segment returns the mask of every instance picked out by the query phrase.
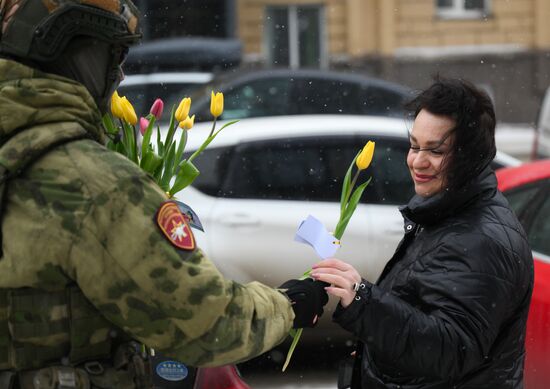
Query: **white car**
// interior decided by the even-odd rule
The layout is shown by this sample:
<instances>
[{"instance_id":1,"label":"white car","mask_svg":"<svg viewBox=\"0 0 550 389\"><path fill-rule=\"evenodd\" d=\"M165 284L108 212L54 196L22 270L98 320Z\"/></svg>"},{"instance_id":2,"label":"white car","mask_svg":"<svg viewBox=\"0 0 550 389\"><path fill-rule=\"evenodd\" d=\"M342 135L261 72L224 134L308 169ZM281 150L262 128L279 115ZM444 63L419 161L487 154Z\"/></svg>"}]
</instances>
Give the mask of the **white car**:
<instances>
[{"instance_id":1,"label":"white car","mask_svg":"<svg viewBox=\"0 0 550 389\"><path fill-rule=\"evenodd\" d=\"M343 236L342 244L336 256L352 264L368 280L375 282L395 249L404 232L402 219L397 205L405 204L413 194L413 186L405 160L409 147L408 131L412 124L402 119L361 116L331 115L305 115L247 119L226 128L194 162L201 173L193 185L175 196L197 212L206 233L196 232L197 243L227 277L242 282L257 280L271 286L277 286L290 278L299 277L319 259L311 247L294 241L294 235L301 221L312 215L321 221L329 231L333 230L339 217L339 203L342 180L351 161L368 140L377 141L373 163L360 177L360 182L373 177ZM189 132L188 152L198 148L211 129L211 123L200 123ZM494 162L495 167L518 165L519 160L499 153ZM330 314L325 314L325 322L330 321Z\"/></svg>"},{"instance_id":2,"label":"white car","mask_svg":"<svg viewBox=\"0 0 550 389\"><path fill-rule=\"evenodd\" d=\"M197 89L212 81L214 74L210 72L195 71L197 72L170 72L126 75L117 90L121 96L126 96L132 104L137 112L144 116L148 113L152 102L157 98L161 98L166 101L173 101L177 102ZM169 116L165 113L165 117Z\"/></svg>"}]
</instances>

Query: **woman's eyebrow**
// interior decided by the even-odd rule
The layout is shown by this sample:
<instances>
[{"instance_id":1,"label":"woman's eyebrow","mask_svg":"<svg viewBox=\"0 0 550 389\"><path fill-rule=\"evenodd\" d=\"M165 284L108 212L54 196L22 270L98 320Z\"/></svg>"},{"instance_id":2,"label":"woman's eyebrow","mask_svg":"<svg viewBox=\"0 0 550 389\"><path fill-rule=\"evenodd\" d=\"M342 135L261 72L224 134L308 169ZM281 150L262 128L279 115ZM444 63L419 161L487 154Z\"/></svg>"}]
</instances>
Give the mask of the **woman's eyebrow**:
<instances>
[{"instance_id":1,"label":"woman's eyebrow","mask_svg":"<svg viewBox=\"0 0 550 389\"><path fill-rule=\"evenodd\" d=\"M431 140L426 142L426 145L433 148L438 147L444 144L444 143L450 135L452 132L453 131L449 131L448 133L444 135L442 139L438 140ZM411 140L414 142L418 143L418 141L414 135L413 136L411 132L409 135Z\"/></svg>"}]
</instances>

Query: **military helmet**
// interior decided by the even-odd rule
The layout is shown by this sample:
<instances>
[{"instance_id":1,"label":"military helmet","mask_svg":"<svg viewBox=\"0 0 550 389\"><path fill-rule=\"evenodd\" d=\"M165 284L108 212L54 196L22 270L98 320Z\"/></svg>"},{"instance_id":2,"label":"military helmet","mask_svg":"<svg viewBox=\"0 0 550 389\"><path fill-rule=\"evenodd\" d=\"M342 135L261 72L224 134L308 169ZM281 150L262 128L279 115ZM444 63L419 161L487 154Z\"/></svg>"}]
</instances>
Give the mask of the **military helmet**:
<instances>
[{"instance_id":1,"label":"military helmet","mask_svg":"<svg viewBox=\"0 0 550 389\"><path fill-rule=\"evenodd\" d=\"M1 0L0 7L0 19L2 26L0 33L0 55L25 59L38 62L48 62L57 58L71 40L76 37L86 36L98 39L119 46L128 46L137 41L141 36L138 31L138 10L130 0Z\"/></svg>"}]
</instances>

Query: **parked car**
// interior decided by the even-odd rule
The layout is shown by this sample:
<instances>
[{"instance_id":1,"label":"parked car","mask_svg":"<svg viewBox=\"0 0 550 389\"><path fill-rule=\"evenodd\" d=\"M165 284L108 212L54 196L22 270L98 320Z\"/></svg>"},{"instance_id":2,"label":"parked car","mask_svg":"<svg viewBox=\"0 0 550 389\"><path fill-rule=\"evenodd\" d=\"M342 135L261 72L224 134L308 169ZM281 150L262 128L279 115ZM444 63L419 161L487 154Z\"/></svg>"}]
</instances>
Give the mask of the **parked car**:
<instances>
[{"instance_id":1,"label":"parked car","mask_svg":"<svg viewBox=\"0 0 550 389\"><path fill-rule=\"evenodd\" d=\"M499 189L503 192L525 229L532 249L535 262L535 271L534 288L527 326L526 343L525 389L547 389L550 382L550 239L550 160L547 159L497 171Z\"/></svg>"},{"instance_id":2,"label":"parked car","mask_svg":"<svg viewBox=\"0 0 550 389\"><path fill-rule=\"evenodd\" d=\"M143 42L131 47L124 64L124 71L129 74L138 74L162 72L204 71L213 72L235 68L240 64L242 57L242 45L239 39L225 38L199 37L173 37Z\"/></svg>"},{"instance_id":3,"label":"parked car","mask_svg":"<svg viewBox=\"0 0 550 389\"><path fill-rule=\"evenodd\" d=\"M225 96L225 109L220 119L238 119L265 116L308 114L346 114L403 117L404 113L403 103L412 96L412 91L400 85L358 74L330 71L310 70L270 69L272 70L243 71L239 72L231 71L224 73L192 94L193 104L193 111L196 115L196 121L211 120L210 109L210 91L222 91ZM186 94L183 89L179 96L165 101L170 107Z\"/></svg>"},{"instance_id":4,"label":"parked car","mask_svg":"<svg viewBox=\"0 0 550 389\"><path fill-rule=\"evenodd\" d=\"M538 117L537 126L535 133L535 138L533 144L533 159L550 158L550 86L546 91L540 110Z\"/></svg>"},{"instance_id":5,"label":"parked car","mask_svg":"<svg viewBox=\"0 0 550 389\"><path fill-rule=\"evenodd\" d=\"M226 276L241 282L258 280L274 287L290 278L299 276L318 260L312 248L294 241L294 235L300 222L310 214L321 220L329 231L333 230L339 216L339 203L342 179L352 159L367 140L376 140L376 151L372 165L362 176L362 181L372 175L373 179L346 230L338 256L350 262L371 281L375 282L403 234L403 220L396 206L408 202L414 190L405 160L409 147L408 129L411 125L402 119L361 116L335 115L301 115L243 120L223 131L202 155L194 161L201 173L193 185L180 192L176 197L193 208L201 219L206 233L196 232L197 244L203 248ZM210 131L211 123L199 123L189 132L188 151L195 150ZM518 160L500 153L494 161L495 168L519 164ZM325 330L310 331L320 336L333 336L337 328L329 326ZM324 315L325 324L330 322L330 315Z\"/></svg>"},{"instance_id":6,"label":"parked car","mask_svg":"<svg viewBox=\"0 0 550 389\"><path fill-rule=\"evenodd\" d=\"M222 91L225 96L225 105L221 120L268 116L307 114L346 114L402 117L406 114L403 105L412 95L412 91L400 85L362 75L332 71L308 70L273 69L252 71L227 71L216 76L211 72L187 72L140 74L127 76L119 88L119 94L128 97L138 112L147 112L150 104L158 97L162 98L168 108L177 105L184 96L191 96L193 101L193 110L197 122L211 120L210 106L211 91ZM166 114L161 120L166 124L169 119Z\"/></svg>"}]
</instances>

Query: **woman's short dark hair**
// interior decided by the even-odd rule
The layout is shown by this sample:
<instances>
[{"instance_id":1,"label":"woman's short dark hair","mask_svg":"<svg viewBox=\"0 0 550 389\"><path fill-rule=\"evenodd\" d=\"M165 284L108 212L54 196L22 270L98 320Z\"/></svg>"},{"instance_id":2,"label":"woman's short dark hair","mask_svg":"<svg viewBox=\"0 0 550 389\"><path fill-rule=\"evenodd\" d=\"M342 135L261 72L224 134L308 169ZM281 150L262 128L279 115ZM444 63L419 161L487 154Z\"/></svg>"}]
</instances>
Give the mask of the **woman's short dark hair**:
<instances>
[{"instance_id":1,"label":"woman's short dark hair","mask_svg":"<svg viewBox=\"0 0 550 389\"><path fill-rule=\"evenodd\" d=\"M487 93L465 80L446 78L436 76L433 84L407 104L406 108L414 113L415 118L423 108L433 114L447 116L454 120L456 124L453 129L454 137L451 147L451 152L448 159L444 161L443 169L447 176L449 189L454 190L458 189L472 181L484 168L490 164L496 153L495 136L495 129L496 121L493 104Z\"/></svg>"}]
</instances>

